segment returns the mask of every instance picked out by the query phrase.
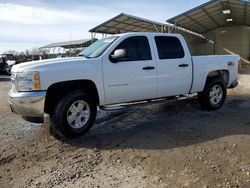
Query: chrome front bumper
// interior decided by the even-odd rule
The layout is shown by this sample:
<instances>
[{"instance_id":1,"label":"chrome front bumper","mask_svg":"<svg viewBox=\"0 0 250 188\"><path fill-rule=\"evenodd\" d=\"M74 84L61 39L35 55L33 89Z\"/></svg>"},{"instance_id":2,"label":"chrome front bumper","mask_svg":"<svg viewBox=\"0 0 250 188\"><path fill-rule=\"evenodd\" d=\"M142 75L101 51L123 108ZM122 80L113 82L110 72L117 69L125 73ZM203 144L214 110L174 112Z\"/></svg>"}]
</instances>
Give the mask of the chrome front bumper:
<instances>
[{"instance_id":1,"label":"chrome front bumper","mask_svg":"<svg viewBox=\"0 0 250 188\"><path fill-rule=\"evenodd\" d=\"M10 90L8 94L9 97L8 98L10 106L13 112L14 112L24 117L43 117L44 115L44 111L45 101L46 91L30 92L15 92L11 90Z\"/></svg>"}]
</instances>

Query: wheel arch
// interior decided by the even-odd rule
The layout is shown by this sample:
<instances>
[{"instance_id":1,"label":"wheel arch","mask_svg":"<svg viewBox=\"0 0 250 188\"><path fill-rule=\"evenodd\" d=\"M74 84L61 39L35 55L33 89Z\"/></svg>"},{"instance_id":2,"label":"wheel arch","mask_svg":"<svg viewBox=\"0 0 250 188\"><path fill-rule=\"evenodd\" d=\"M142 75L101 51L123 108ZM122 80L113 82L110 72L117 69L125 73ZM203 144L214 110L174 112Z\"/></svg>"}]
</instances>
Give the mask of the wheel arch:
<instances>
[{"instance_id":1,"label":"wheel arch","mask_svg":"<svg viewBox=\"0 0 250 188\"><path fill-rule=\"evenodd\" d=\"M68 80L70 81L66 81L54 83L48 87L46 94L45 101L45 113L46 113L50 114L53 109L55 106L62 98L64 96L68 93L69 93L75 90L81 90L85 92L90 95L93 100L94 100L97 106L98 104L99 106L100 102L98 91L95 83L91 80Z\"/></svg>"},{"instance_id":2,"label":"wheel arch","mask_svg":"<svg viewBox=\"0 0 250 188\"><path fill-rule=\"evenodd\" d=\"M227 70L221 69L223 70L215 70L208 73L207 75L205 84L207 84L207 82L216 77L218 77L222 79L226 87L228 85L229 81L229 71Z\"/></svg>"}]
</instances>

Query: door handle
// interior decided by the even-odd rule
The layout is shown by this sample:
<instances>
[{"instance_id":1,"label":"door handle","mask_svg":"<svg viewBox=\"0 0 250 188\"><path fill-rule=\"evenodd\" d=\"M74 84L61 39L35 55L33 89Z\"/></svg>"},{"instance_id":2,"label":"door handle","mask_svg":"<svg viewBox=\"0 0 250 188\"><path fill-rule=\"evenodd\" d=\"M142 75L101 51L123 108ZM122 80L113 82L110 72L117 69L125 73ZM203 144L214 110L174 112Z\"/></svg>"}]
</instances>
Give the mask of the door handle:
<instances>
[{"instance_id":1,"label":"door handle","mask_svg":"<svg viewBox=\"0 0 250 188\"><path fill-rule=\"evenodd\" d=\"M181 64L177 66L181 67L188 67L190 65L188 64Z\"/></svg>"},{"instance_id":2,"label":"door handle","mask_svg":"<svg viewBox=\"0 0 250 188\"><path fill-rule=\"evenodd\" d=\"M146 70L152 70L156 68L152 66L146 66L148 67L144 67L141 69Z\"/></svg>"}]
</instances>

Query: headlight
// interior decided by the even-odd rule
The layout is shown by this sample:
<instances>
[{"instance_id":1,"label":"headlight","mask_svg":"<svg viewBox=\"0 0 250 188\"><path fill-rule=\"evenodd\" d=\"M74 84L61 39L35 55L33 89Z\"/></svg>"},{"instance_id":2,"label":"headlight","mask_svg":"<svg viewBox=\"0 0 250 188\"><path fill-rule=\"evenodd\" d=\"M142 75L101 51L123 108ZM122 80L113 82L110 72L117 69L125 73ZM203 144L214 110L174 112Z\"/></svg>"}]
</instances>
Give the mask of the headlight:
<instances>
[{"instance_id":1,"label":"headlight","mask_svg":"<svg viewBox=\"0 0 250 188\"><path fill-rule=\"evenodd\" d=\"M30 72L28 73L19 73L15 74L13 73L11 77L12 83L12 89L16 90L17 91L34 91L41 90L41 88L39 72Z\"/></svg>"}]
</instances>

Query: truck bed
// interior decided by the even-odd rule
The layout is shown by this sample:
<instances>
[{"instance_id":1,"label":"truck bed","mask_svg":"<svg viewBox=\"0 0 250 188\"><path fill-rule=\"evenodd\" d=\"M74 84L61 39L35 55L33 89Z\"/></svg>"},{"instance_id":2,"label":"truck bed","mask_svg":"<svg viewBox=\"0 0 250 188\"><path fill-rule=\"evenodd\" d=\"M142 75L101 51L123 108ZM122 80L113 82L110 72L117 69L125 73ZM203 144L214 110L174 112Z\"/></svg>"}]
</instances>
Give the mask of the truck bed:
<instances>
[{"instance_id":1,"label":"truck bed","mask_svg":"<svg viewBox=\"0 0 250 188\"><path fill-rule=\"evenodd\" d=\"M216 70L224 70L230 72L229 80L227 86L229 87L236 79L237 81L238 71L238 66L240 59L241 58L237 55L210 55L206 56L192 56L193 70L193 82L191 90L191 92L198 92L202 91L205 85L206 79L208 74Z\"/></svg>"}]
</instances>

